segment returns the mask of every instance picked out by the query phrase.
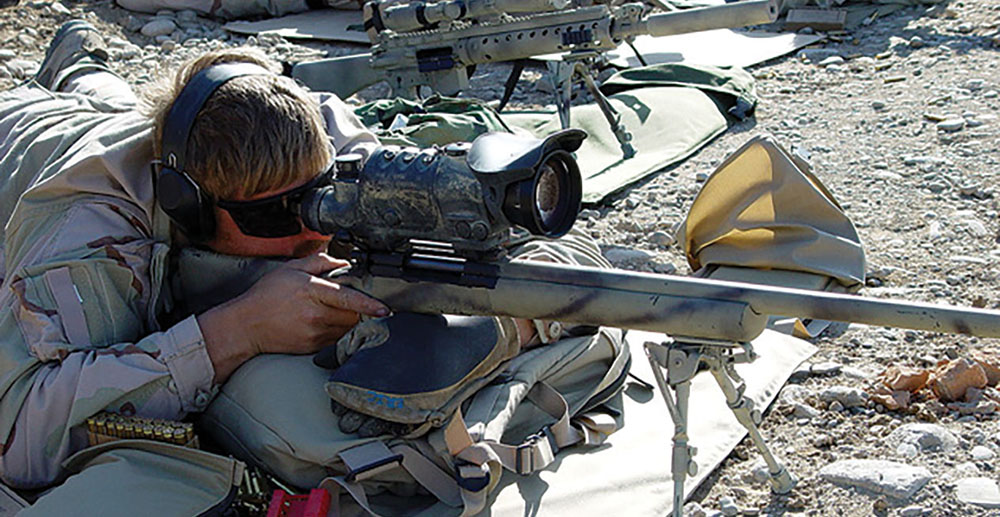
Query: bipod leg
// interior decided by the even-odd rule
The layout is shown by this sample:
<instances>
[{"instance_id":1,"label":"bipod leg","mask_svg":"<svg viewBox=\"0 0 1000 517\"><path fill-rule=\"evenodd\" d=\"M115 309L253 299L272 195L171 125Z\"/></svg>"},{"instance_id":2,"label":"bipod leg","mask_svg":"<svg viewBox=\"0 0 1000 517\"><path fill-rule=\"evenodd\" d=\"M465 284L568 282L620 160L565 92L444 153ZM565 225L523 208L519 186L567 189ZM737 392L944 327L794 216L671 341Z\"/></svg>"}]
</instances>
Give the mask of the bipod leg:
<instances>
[{"instance_id":1,"label":"bipod leg","mask_svg":"<svg viewBox=\"0 0 1000 517\"><path fill-rule=\"evenodd\" d=\"M556 98L556 105L562 130L570 127L570 106L572 90L572 81L575 68L573 63L561 61L548 61L547 66L549 73L549 78L553 86Z\"/></svg>"},{"instance_id":2,"label":"bipod leg","mask_svg":"<svg viewBox=\"0 0 1000 517\"><path fill-rule=\"evenodd\" d=\"M690 393L690 382L697 370L700 354L697 349L685 347L680 349L648 341L645 345L645 351L658 386L674 424L674 431L672 447L671 468L673 483L673 517L681 517L684 503L684 486L687 475L697 475L697 465L692 458L697 452L696 448L689 446L687 430L688 416L688 405ZM663 369L667 369L669 379L663 375Z\"/></svg>"},{"instance_id":3,"label":"bipod leg","mask_svg":"<svg viewBox=\"0 0 1000 517\"><path fill-rule=\"evenodd\" d=\"M621 121L621 116L610 103L608 99L599 89L594 80L590 70L587 65L581 62L576 62L574 67L575 75L579 75L583 80L586 87L594 97L599 107L606 118L613 133L620 145L625 159L633 157L636 153L635 149L631 143L632 136Z\"/></svg>"},{"instance_id":4,"label":"bipod leg","mask_svg":"<svg viewBox=\"0 0 1000 517\"><path fill-rule=\"evenodd\" d=\"M754 409L752 400L744 396L745 385L738 375L727 357L722 357L720 352L702 358L709 368L723 392L729 407L741 425L746 428L753 443L764 459L768 467L772 491L778 494L787 494L793 489L797 481L793 475L775 458L760 432L758 426L761 421L761 414L759 410ZM733 384L733 378L739 382L738 386Z\"/></svg>"}]
</instances>

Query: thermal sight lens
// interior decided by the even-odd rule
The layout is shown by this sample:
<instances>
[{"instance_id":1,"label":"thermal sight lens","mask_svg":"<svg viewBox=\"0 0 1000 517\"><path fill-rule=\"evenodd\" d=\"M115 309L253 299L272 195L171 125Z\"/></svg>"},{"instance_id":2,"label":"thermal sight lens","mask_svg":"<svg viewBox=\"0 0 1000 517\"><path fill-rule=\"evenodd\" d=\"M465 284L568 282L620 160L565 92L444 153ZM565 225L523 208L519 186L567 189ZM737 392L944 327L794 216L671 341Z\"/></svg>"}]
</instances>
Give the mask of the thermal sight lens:
<instances>
[{"instance_id":1,"label":"thermal sight lens","mask_svg":"<svg viewBox=\"0 0 1000 517\"><path fill-rule=\"evenodd\" d=\"M547 229L552 227L553 218L560 207L560 199L562 195L562 179L565 172L561 165L552 159L540 168L535 190L535 206L543 226Z\"/></svg>"}]
</instances>

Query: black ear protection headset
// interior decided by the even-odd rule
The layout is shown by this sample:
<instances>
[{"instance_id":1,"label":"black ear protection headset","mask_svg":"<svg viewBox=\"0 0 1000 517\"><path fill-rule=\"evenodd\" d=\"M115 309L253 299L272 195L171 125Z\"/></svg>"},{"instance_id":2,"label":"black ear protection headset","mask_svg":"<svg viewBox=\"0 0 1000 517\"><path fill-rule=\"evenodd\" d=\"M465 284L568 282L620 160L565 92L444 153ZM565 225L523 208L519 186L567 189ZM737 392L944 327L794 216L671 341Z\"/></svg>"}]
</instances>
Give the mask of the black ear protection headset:
<instances>
[{"instance_id":1,"label":"black ear protection headset","mask_svg":"<svg viewBox=\"0 0 1000 517\"><path fill-rule=\"evenodd\" d=\"M270 71L258 65L250 63L227 63L211 66L198 72L189 80L175 100L165 120L161 143L161 160L154 164L156 196L159 205L181 230L195 241L207 240L214 235L215 227L214 202L185 171L185 155L190 133L195 120L208 98L221 86L233 78L248 75L271 75Z\"/></svg>"}]
</instances>

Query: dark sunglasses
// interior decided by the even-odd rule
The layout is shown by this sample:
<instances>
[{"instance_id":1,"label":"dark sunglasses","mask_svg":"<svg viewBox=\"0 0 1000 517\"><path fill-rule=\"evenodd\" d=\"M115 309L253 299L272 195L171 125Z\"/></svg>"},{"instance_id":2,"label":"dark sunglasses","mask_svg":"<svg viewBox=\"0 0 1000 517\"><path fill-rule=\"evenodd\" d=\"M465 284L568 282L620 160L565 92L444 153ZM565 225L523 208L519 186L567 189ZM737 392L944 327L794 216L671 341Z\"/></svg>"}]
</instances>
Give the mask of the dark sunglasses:
<instances>
[{"instance_id":1,"label":"dark sunglasses","mask_svg":"<svg viewBox=\"0 0 1000 517\"><path fill-rule=\"evenodd\" d=\"M303 229L300 217L293 207L298 205L305 193L312 189L331 184L333 173L332 169L322 173L307 183L284 192L256 200L240 201L219 200L215 204L229 213L242 233L249 236L268 238L280 238L299 234Z\"/></svg>"}]
</instances>

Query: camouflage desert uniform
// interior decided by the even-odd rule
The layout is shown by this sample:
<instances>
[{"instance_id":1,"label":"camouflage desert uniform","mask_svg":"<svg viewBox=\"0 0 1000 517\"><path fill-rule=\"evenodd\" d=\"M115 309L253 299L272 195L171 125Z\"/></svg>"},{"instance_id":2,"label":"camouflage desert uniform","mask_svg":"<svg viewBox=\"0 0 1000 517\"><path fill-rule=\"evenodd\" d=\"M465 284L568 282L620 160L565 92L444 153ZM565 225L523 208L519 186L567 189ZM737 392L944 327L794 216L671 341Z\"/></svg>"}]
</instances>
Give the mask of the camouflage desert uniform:
<instances>
[{"instance_id":1,"label":"camouflage desert uniform","mask_svg":"<svg viewBox=\"0 0 1000 517\"><path fill-rule=\"evenodd\" d=\"M153 202L151 123L135 111L82 95L53 93L30 84L0 94L0 220L6 222L0 252L0 475L6 483L23 489L51 484L60 474L60 462L86 445L80 423L101 410L172 420L205 408L214 396L213 369L196 319L192 316L163 329L157 319L171 304L164 280L170 273L166 258L171 242L168 220ZM338 98L326 95L319 97L332 141L337 150L366 153L378 143Z\"/></svg>"}]
</instances>

